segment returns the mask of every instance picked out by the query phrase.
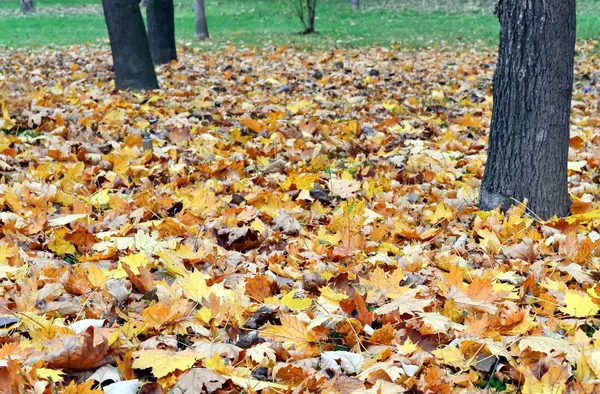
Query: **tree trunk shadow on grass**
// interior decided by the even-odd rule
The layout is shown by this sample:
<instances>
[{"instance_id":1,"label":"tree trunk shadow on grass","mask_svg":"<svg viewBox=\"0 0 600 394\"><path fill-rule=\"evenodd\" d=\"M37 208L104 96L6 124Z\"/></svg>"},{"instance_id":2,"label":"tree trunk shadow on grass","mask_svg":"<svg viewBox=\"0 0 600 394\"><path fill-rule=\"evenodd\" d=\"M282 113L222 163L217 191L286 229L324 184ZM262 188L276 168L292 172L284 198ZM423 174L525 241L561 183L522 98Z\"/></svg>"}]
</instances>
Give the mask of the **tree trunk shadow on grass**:
<instances>
[{"instance_id":1,"label":"tree trunk shadow on grass","mask_svg":"<svg viewBox=\"0 0 600 394\"><path fill-rule=\"evenodd\" d=\"M319 32L313 29L309 28L306 29L302 31L297 33L298 35L302 35L317 34L317 35L320 34Z\"/></svg>"}]
</instances>

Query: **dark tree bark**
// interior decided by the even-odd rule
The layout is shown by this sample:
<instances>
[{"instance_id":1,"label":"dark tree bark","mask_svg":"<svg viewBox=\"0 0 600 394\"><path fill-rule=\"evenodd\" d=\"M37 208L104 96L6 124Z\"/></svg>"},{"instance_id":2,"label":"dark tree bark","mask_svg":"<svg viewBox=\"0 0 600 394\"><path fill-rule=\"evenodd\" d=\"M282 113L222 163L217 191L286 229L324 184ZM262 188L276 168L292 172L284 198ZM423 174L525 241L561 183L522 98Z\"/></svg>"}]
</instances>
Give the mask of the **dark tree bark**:
<instances>
[{"instance_id":1,"label":"dark tree bark","mask_svg":"<svg viewBox=\"0 0 600 394\"><path fill-rule=\"evenodd\" d=\"M545 219L554 216L565 216L569 214L570 202L568 191L568 159L570 114L573 82L576 29L576 0L501 0L496 10L501 26L498 63L493 83L494 93L493 109L487 162L481 190L480 207L485 210L492 210L499 206L505 210L515 203L528 199L531 212Z\"/></svg>"},{"instance_id":2,"label":"dark tree bark","mask_svg":"<svg viewBox=\"0 0 600 394\"><path fill-rule=\"evenodd\" d=\"M351 0L352 8L356 11L360 10L360 0Z\"/></svg>"},{"instance_id":3,"label":"dark tree bark","mask_svg":"<svg viewBox=\"0 0 600 394\"><path fill-rule=\"evenodd\" d=\"M175 34L174 11L173 0L148 0L146 11L147 13L148 39L153 61L155 65L168 64L173 60L177 60Z\"/></svg>"},{"instance_id":4,"label":"dark tree bark","mask_svg":"<svg viewBox=\"0 0 600 394\"><path fill-rule=\"evenodd\" d=\"M314 33L315 31L316 8L317 0L293 0L296 10L297 15L301 22L305 29L299 34L307 34Z\"/></svg>"},{"instance_id":5,"label":"dark tree bark","mask_svg":"<svg viewBox=\"0 0 600 394\"><path fill-rule=\"evenodd\" d=\"M35 11L34 2L33 0L21 0L20 3L20 8L21 12L26 13L31 13Z\"/></svg>"},{"instance_id":6,"label":"dark tree bark","mask_svg":"<svg viewBox=\"0 0 600 394\"><path fill-rule=\"evenodd\" d=\"M115 87L120 90L130 89L135 90L150 90L159 88L153 65L143 20L140 10L138 0L103 0L103 7L112 53L115 76Z\"/></svg>"},{"instance_id":7,"label":"dark tree bark","mask_svg":"<svg viewBox=\"0 0 600 394\"><path fill-rule=\"evenodd\" d=\"M306 34L313 33L315 32L315 28L316 8L317 0L306 0L307 11L308 21L308 26L304 33Z\"/></svg>"},{"instance_id":8,"label":"dark tree bark","mask_svg":"<svg viewBox=\"0 0 600 394\"><path fill-rule=\"evenodd\" d=\"M210 38L207 24L205 8L205 4L204 0L195 0L195 8L196 30L196 35L199 40L205 40Z\"/></svg>"}]
</instances>

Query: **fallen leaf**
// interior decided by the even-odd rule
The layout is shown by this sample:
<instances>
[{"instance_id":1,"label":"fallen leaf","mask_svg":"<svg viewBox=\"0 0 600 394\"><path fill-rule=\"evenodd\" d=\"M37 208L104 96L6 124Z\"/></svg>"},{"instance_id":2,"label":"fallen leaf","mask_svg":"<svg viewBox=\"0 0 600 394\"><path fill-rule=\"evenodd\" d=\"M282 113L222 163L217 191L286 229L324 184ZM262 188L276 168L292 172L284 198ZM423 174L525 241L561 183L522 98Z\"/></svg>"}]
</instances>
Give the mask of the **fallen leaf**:
<instances>
[{"instance_id":1,"label":"fallen leaf","mask_svg":"<svg viewBox=\"0 0 600 394\"><path fill-rule=\"evenodd\" d=\"M203 358L201 354L190 351L174 352L156 349L154 350L150 350L138 351L133 353L133 368L140 369L152 369L152 375L157 378L162 378L177 370L186 371L192 367L197 361Z\"/></svg>"}]
</instances>

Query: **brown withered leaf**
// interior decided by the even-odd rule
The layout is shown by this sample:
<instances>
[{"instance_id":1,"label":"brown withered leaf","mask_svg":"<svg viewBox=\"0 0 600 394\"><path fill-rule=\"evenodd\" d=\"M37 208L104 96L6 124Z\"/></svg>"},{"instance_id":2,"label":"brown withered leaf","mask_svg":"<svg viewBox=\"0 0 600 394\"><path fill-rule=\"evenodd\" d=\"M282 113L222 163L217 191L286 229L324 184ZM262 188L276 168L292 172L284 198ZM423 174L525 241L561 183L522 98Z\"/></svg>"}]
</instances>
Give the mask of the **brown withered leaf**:
<instances>
[{"instance_id":1,"label":"brown withered leaf","mask_svg":"<svg viewBox=\"0 0 600 394\"><path fill-rule=\"evenodd\" d=\"M87 275L82 269L78 267L70 270L64 285L65 290L71 294L78 295L82 295L88 293L92 290L93 286L88 279Z\"/></svg>"},{"instance_id":2,"label":"brown withered leaf","mask_svg":"<svg viewBox=\"0 0 600 394\"><path fill-rule=\"evenodd\" d=\"M215 233L218 244L227 250L246 251L258 247L263 241L263 239L259 233L254 228L243 226L245 227L228 228L218 229Z\"/></svg>"},{"instance_id":3,"label":"brown withered leaf","mask_svg":"<svg viewBox=\"0 0 600 394\"><path fill-rule=\"evenodd\" d=\"M373 313L368 310L365 304L365 301L359 293L355 291L352 298L346 299L341 301L340 306L343 311L350 316L355 318L359 321L364 325L371 325L373 321Z\"/></svg>"},{"instance_id":4,"label":"brown withered leaf","mask_svg":"<svg viewBox=\"0 0 600 394\"><path fill-rule=\"evenodd\" d=\"M66 235L65 239L72 243L77 249L80 253L84 254L91 250L92 246L97 242L97 238L95 234L91 232L86 228L82 226L78 226L78 227Z\"/></svg>"},{"instance_id":5,"label":"brown withered leaf","mask_svg":"<svg viewBox=\"0 0 600 394\"><path fill-rule=\"evenodd\" d=\"M77 371L94 369L112 361L112 358L108 356L109 349L108 340L105 336L95 335L95 327L90 327L79 335L63 337L51 341L45 345L46 353L42 359L49 368L58 369L68 369Z\"/></svg>"},{"instance_id":6,"label":"brown withered leaf","mask_svg":"<svg viewBox=\"0 0 600 394\"><path fill-rule=\"evenodd\" d=\"M137 288L140 292L144 294L154 289L154 280L151 272L147 268L142 266L138 267L139 274L136 275L130 268L127 263L123 262L122 265L127 274L129 279L135 288Z\"/></svg>"},{"instance_id":7,"label":"brown withered leaf","mask_svg":"<svg viewBox=\"0 0 600 394\"><path fill-rule=\"evenodd\" d=\"M210 369L204 368L192 368L179 379L171 391L186 393L188 392L193 393L212 393L222 389L228 380L227 378Z\"/></svg>"},{"instance_id":8,"label":"brown withered leaf","mask_svg":"<svg viewBox=\"0 0 600 394\"><path fill-rule=\"evenodd\" d=\"M265 298L273 296L278 291L278 287L276 281L272 280L269 276L265 275L257 275L253 276L246 280L246 294L250 297L258 302L263 302Z\"/></svg>"},{"instance_id":9,"label":"brown withered leaf","mask_svg":"<svg viewBox=\"0 0 600 394\"><path fill-rule=\"evenodd\" d=\"M178 128L168 133L168 137L171 143L180 144L191 139L190 128L187 126L183 126L185 127Z\"/></svg>"}]
</instances>

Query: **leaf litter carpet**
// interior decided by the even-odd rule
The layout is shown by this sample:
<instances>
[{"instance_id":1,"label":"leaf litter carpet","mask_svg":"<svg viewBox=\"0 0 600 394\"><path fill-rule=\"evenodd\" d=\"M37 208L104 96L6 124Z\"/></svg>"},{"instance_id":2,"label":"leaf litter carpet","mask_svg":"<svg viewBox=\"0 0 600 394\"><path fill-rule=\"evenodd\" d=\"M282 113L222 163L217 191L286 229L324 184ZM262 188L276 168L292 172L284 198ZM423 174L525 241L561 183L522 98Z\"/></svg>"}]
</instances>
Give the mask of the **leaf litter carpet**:
<instances>
[{"instance_id":1,"label":"leaf litter carpet","mask_svg":"<svg viewBox=\"0 0 600 394\"><path fill-rule=\"evenodd\" d=\"M180 61L157 69L162 90L142 93L113 91L110 54L104 49L82 46L59 50L7 50L0 60L1 127L0 146L0 393L191 393L210 392L437 393L495 391L533 393L592 392L600 376L600 286L598 179L600 144L597 82L600 75L596 42L580 43L577 64L569 169L573 216L543 223L522 204L505 214L479 211L476 204L485 158L495 54L492 49L365 49L298 52L289 48L229 48L207 53L181 46Z\"/></svg>"}]
</instances>

